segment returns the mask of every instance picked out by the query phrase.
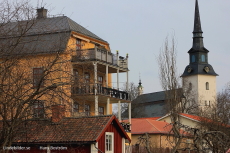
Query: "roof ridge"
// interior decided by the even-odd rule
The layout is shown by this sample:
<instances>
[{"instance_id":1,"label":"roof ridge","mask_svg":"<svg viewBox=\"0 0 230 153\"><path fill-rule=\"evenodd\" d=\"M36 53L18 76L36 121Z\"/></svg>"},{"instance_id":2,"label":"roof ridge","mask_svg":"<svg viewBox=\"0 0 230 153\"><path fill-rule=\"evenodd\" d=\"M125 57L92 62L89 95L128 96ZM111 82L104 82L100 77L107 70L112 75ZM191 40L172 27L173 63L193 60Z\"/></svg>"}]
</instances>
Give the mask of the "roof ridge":
<instances>
[{"instance_id":1,"label":"roof ridge","mask_svg":"<svg viewBox=\"0 0 230 153\"><path fill-rule=\"evenodd\" d=\"M84 35L88 37L92 37L91 38L99 40L107 43L108 42L104 40L98 36L94 33L89 30L83 26L79 24L73 20L68 17L67 16L69 26L71 31L75 31L76 32Z\"/></svg>"},{"instance_id":2,"label":"roof ridge","mask_svg":"<svg viewBox=\"0 0 230 153\"><path fill-rule=\"evenodd\" d=\"M162 132L157 128L152 124L152 123L148 121L148 119L145 120L150 124L157 130L160 132Z\"/></svg>"},{"instance_id":3,"label":"roof ridge","mask_svg":"<svg viewBox=\"0 0 230 153\"><path fill-rule=\"evenodd\" d=\"M86 118L93 118L106 117L111 117L114 115L99 115L97 116L85 116L71 117L64 117L64 119L73 119Z\"/></svg>"},{"instance_id":4,"label":"roof ridge","mask_svg":"<svg viewBox=\"0 0 230 153\"><path fill-rule=\"evenodd\" d=\"M69 19L71 19L69 17L65 16L67 20L68 24L69 30L71 30Z\"/></svg>"}]
</instances>

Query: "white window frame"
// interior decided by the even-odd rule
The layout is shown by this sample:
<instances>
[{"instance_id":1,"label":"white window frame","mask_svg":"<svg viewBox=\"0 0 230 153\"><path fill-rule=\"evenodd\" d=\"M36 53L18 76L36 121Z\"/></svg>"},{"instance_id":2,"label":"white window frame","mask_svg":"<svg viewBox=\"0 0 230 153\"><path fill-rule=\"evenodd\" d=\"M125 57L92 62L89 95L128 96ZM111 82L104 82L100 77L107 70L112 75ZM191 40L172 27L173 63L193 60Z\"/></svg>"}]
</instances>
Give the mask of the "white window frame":
<instances>
[{"instance_id":1,"label":"white window frame","mask_svg":"<svg viewBox=\"0 0 230 153\"><path fill-rule=\"evenodd\" d=\"M114 153L114 133L112 132L105 132L105 153ZM107 144L107 136L111 137L111 143L110 141L111 145L111 149L110 147L108 151Z\"/></svg>"}]
</instances>

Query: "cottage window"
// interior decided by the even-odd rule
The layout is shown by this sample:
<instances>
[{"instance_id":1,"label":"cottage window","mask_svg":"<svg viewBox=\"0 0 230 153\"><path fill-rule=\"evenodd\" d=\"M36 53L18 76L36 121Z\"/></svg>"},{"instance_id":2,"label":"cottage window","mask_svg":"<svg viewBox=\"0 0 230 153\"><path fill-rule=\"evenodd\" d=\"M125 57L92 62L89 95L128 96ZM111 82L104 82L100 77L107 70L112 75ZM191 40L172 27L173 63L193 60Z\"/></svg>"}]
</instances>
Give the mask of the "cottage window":
<instances>
[{"instance_id":1,"label":"cottage window","mask_svg":"<svg viewBox=\"0 0 230 153\"><path fill-rule=\"evenodd\" d=\"M44 118L44 101L40 100L34 100L33 103L33 116L36 118Z\"/></svg>"},{"instance_id":2,"label":"cottage window","mask_svg":"<svg viewBox=\"0 0 230 153\"><path fill-rule=\"evenodd\" d=\"M86 116L90 116L90 105L86 104L85 105L85 114Z\"/></svg>"},{"instance_id":3,"label":"cottage window","mask_svg":"<svg viewBox=\"0 0 230 153\"><path fill-rule=\"evenodd\" d=\"M106 132L105 135L105 144L106 142L105 147L105 152L108 153L114 153L114 133L112 132Z\"/></svg>"},{"instance_id":4,"label":"cottage window","mask_svg":"<svg viewBox=\"0 0 230 153\"><path fill-rule=\"evenodd\" d=\"M73 107L73 111L75 112L79 112L79 104L76 102L74 102Z\"/></svg>"},{"instance_id":5,"label":"cottage window","mask_svg":"<svg viewBox=\"0 0 230 153\"><path fill-rule=\"evenodd\" d=\"M79 50L81 49L81 39L76 39L76 49Z\"/></svg>"},{"instance_id":6,"label":"cottage window","mask_svg":"<svg viewBox=\"0 0 230 153\"><path fill-rule=\"evenodd\" d=\"M104 107L99 107L99 111L98 109L99 115L104 115Z\"/></svg>"},{"instance_id":7,"label":"cottage window","mask_svg":"<svg viewBox=\"0 0 230 153\"><path fill-rule=\"evenodd\" d=\"M44 74L44 69L42 68L33 68L33 86L36 87L40 87L44 86L44 80L42 79Z\"/></svg>"}]
</instances>

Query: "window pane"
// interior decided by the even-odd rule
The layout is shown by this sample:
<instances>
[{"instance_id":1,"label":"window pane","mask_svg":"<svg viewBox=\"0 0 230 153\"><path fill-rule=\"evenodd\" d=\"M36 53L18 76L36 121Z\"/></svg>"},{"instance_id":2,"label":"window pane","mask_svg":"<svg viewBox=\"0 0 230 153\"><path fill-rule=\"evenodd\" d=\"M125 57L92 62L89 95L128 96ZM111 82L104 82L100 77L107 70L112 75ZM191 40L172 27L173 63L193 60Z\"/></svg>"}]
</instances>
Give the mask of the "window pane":
<instances>
[{"instance_id":1,"label":"window pane","mask_svg":"<svg viewBox=\"0 0 230 153\"><path fill-rule=\"evenodd\" d=\"M33 103L33 113L34 117L36 117L43 118L44 116L44 101L40 100L35 100Z\"/></svg>"},{"instance_id":2,"label":"window pane","mask_svg":"<svg viewBox=\"0 0 230 153\"><path fill-rule=\"evenodd\" d=\"M79 112L79 105L76 101L73 106L73 111L75 112Z\"/></svg>"},{"instance_id":3,"label":"window pane","mask_svg":"<svg viewBox=\"0 0 230 153\"><path fill-rule=\"evenodd\" d=\"M112 151L113 150L112 145L113 141L112 140L113 137L112 134L106 134L106 138L105 136L106 140L106 146L105 147L106 151Z\"/></svg>"},{"instance_id":4,"label":"window pane","mask_svg":"<svg viewBox=\"0 0 230 153\"><path fill-rule=\"evenodd\" d=\"M39 85L39 83L41 83L40 86L41 86L45 85L43 84L44 80L41 80L43 76L44 72L43 68L33 68L33 85L34 87L38 87Z\"/></svg>"}]
</instances>

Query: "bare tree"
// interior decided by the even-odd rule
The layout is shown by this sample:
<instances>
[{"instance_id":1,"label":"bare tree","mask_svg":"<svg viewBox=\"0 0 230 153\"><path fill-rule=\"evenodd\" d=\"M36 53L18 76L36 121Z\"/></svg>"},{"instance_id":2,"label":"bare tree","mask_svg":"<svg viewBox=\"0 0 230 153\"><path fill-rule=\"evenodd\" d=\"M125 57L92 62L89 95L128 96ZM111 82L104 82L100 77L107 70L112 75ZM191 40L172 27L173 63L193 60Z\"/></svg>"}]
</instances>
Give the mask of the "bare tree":
<instances>
[{"instance_id":1,"label":"bare tree","mask_svg":"<svg viewBox=\"0 0 230 153\"><path fill-rule=\"evenodd\" d=\"M180 122L179 115L181 111L180 107L179 107L181 100L182 95L181 88L180 80L179 76L177 72L176 59L176 44L175 39L173 36L171 40L171 46L169 43L168 37L166 37L164 46L163 46L158 57L159 72L159 76L161 84L162 87L165 92L166 98L166 102L168 107L168 111L170 114L171 119L171 123L175 123ZM172 151L174 153L177 149L181 143L182 139L182 136L180 132L180 129L177 124L173 124L172 130L175 136L174 143Z\"/></svg>"},{"instance_id":2,"label":"bare tree","mask_svg":"<svg viewBox=\"0 0 230 153\"><path fill-rule=\"evenodd\" d=\"M200 150L206 150L214 152L212 153L226 152L230 147L230 138L229 125L230 99L229 88L229 84L227 84L225 88L220 92L217 95L217 102L216 100L217 105L211 106L207 106L207 108L202 110L201 111L199 115L201 116L200 119L199 132L199 136L196 137L198 141L193 141L198 143L194 145ZM204 144L201 146L199 146L199 141Z\"/></svg>"},{"instance_id":3,"label":"bare tree","mask_svg":"<svg viewBox=\"0 0 230 153\"><path fill-rule=\"evenodd\" d=\"M50 118L51 110L51 106L55 104L65 104L67 109L70 109L70 96L72 80L72 76L70 64L71 60L65 56L62 51L64 50L60 44L61 41L68 39L68 34L60 35L57 32L56 37L59 41L55 43L51 41L52 37L51 35L48 41L41 33L35 36L30 34L33 32L37 32L34 27L36 24L35 16L33 11L34 9L29 5L28 1L19 1L10 2L5 0L0 3L1 6L0 11L0 57L0 93L0 120L1 118L0 127L1 127L0 138L1 152L9 152L2 147L11 145L14 138L17 134L18 129L25 119L32 118L44 118L48 115ZM50 49L55 51L47 54L37 51L38 47L43 48L45 44L49 45Z\"/></svg>"},{"instance_id":4,"label":"bare tree","mask_svg":"<svg viewBox=\"0 0 230 153\"><path fill-rule=\"evenodd\" d=\"M131 117L134 118L141 115L142 113L144 117L144 112L142 108L140 103L137 103L139 102L134 100L138 97L138 87L134 82L130 82L129 84L129 88L127 91L126 86L126 84L123 85L122 90L128 93L129 95L129 99L132 103L131 113ZM124 119L128 118L128 103L122 103L121 106L121 113L122 111L121 117Z\"/></svg>"},{"instance_id":5,"label":"bare tree","mask_svg":"<svg viewBox=\"0 0 230 153\"><path fill-rule=\"evenodd\" d=\"M181 132L181 130L185 130L190 135L193 140L191 147L194 150L198 152L204 152L211 151L216 153L221 152L226 152L230 148L229 141L230 143L229 122L230 113L229 115L230 102L229 85L217 95L216 104L212 106L207 105L204 109L199 110L198 103L195 99L195 93L192 92L192 87L189 83L188 85L186 80L183 80L183 89L180 83L181 81L179 77L177 72L176 61L176 49L175 38L173 37L170 44L167 37L165 41L164 47L161 51L158 58L159 70L159 76L163 90L165 90L168 113L170 114L171 120L172 129L169 134L173 134L173 140L170 140L172 145L172 151L170 152L175 152L179 149L183 149L182 145L184 136ZM184 113L195 114L199 116L200 121L199 126L195 128L181 123L180 118L180 113Z\"/></svg>"}]
</instances>

